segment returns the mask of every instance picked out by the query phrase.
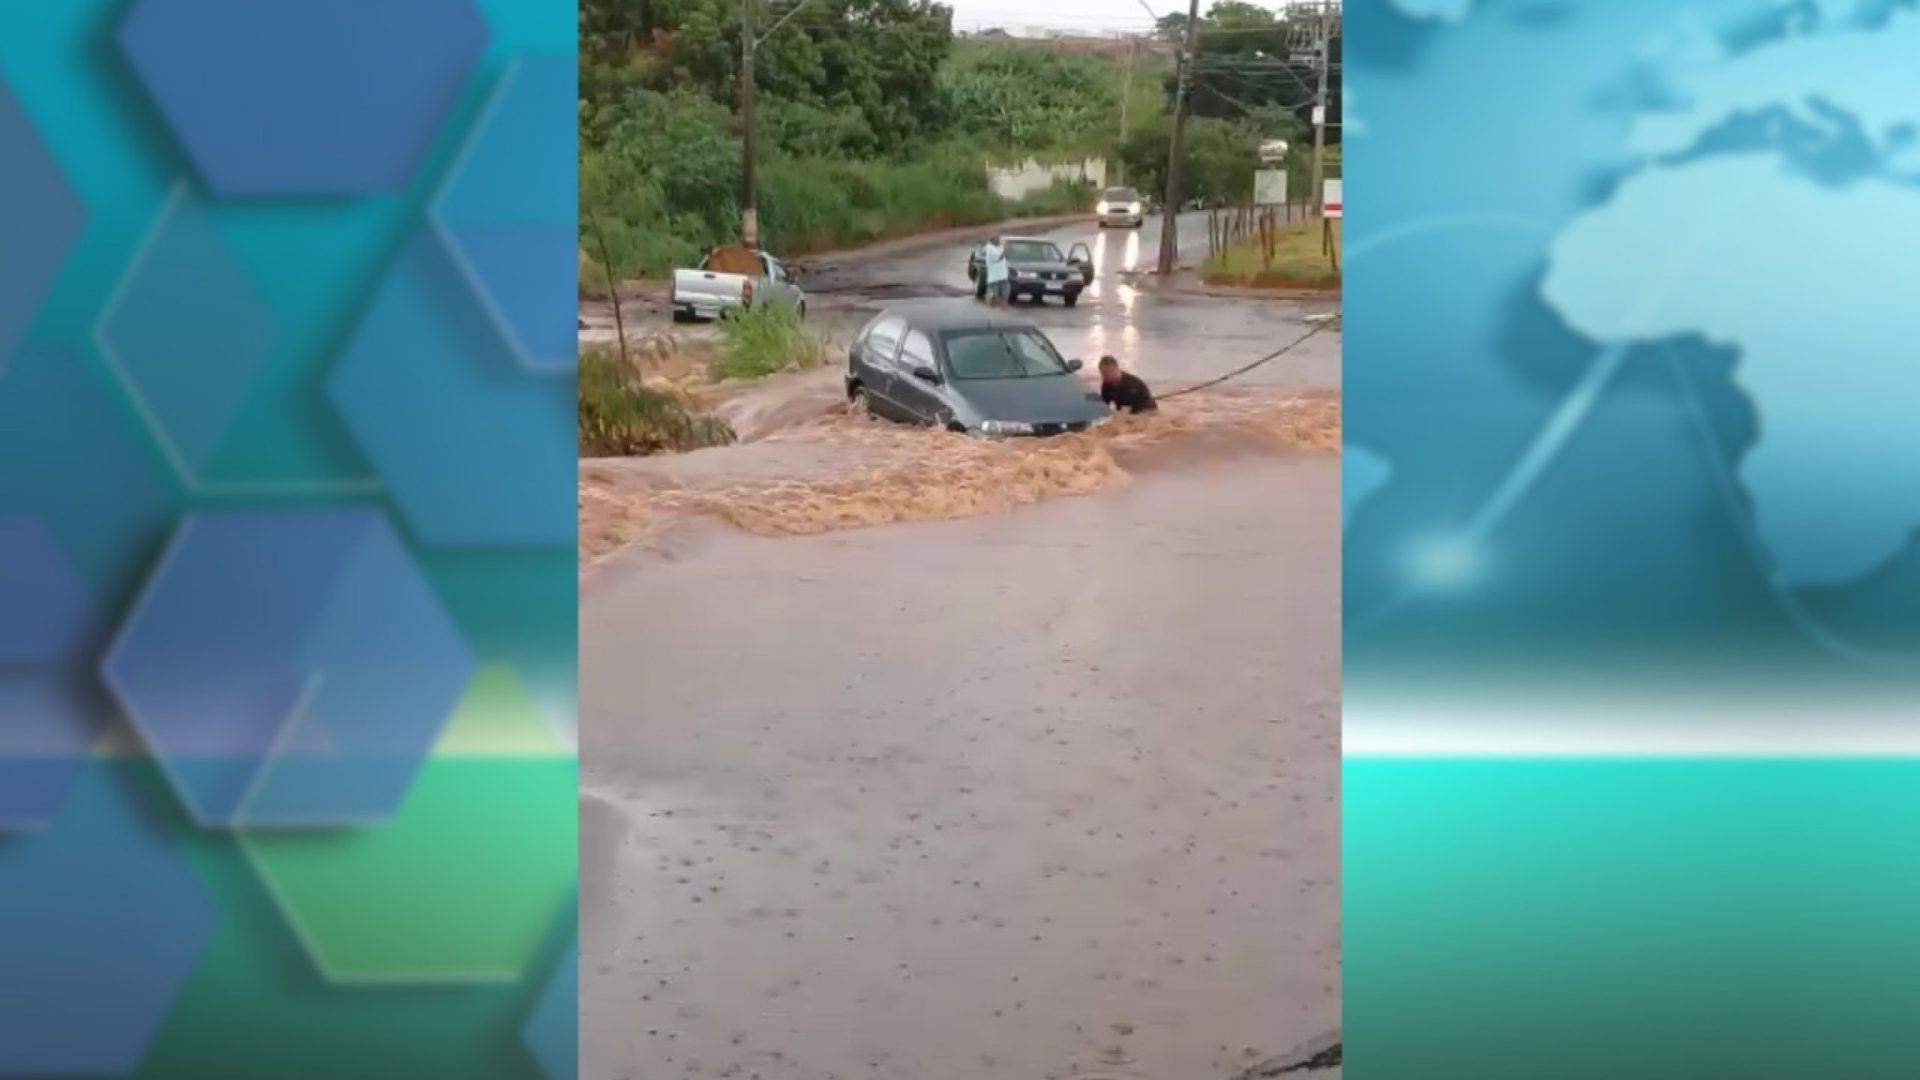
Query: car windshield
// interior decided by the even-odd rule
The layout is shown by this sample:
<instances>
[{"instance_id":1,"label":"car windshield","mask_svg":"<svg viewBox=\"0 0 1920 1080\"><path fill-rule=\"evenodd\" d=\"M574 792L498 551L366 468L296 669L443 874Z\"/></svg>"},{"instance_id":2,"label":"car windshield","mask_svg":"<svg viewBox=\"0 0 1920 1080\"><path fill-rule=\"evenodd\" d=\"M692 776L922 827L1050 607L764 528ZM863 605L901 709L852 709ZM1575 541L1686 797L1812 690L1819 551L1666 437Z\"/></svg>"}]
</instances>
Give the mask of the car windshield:
<instances>
[{"instance_id":1,"label":"car windshield","mask_svg":"<svg viewBox=\"0 0 1920 1080\"><path fill-rule=\"evenodd\" d=\"M1108 203L1129 203L1137 201L1137 193L1131 188L1115 188L1106 190L1104 197Z\"/></svg>"},{"instance_id":2,"label":"car windshield","mask_svg":"<svg viewBox=\"0 0 1920 1080\"><path fill-rule=\"evenodd\" d=\"M1016 240L1005 243L1005 256L1009 261L1022 262L1061 262L1065 261L1060 249L1052 243L1043 241L1026 241Z\"/></svg>"},{"instance_id":3,"label":"car windshield","mask_svg":"<svg viewBox=\"0 0 1920 1080\"><path fill-rule=\"evenodd\" d=\"M944 339L951 376L957 380L980 380L1068 375L1069 371L1043 335L1033 330L970 330L945 335Z\"/></svg>"}]
</instances>

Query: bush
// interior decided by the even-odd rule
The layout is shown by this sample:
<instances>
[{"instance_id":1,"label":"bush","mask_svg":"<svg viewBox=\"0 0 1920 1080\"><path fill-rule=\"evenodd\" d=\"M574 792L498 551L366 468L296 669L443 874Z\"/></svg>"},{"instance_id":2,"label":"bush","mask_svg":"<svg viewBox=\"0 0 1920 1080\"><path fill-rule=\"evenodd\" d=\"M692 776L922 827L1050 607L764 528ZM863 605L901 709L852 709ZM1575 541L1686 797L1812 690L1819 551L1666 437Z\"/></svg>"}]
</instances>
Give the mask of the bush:
<instances>
[{"instance_id":1,"label":"bush","mask_svg":"<svg viewBox=\"0 0 1920 1080\"><path fill-rule=\"evenodd\" d=\"M699 410L691 401L671 392L643 385L637 373L609 348L583 350L578 361L579 451L582 456L634 456L728 444L734 441L733 431L722 421Z\"/></svg>"},{"instance_id":2,"label":"bush","mask_svg":"<svg viewBox=\"0 0 1920 1080\"><path fill-rule=\"evenodd\" d=\"M747 379L760 378L793 367L812 367L821 363L825 351L823 343L808 331L796 310L783 304L766 304L747 308L732 308L724 314L719 325L722 341L720 356L712 370L717 377Z\"/></svg>"}]
</instances>

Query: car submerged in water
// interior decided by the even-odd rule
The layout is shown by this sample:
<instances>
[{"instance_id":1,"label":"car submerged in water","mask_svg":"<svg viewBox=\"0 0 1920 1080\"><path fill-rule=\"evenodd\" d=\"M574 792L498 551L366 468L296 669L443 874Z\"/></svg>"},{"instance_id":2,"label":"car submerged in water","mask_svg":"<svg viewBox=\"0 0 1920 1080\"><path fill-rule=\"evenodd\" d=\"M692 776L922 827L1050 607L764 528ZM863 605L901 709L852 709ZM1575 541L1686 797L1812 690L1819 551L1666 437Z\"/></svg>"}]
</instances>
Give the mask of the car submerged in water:
<instances>
[{"instance_id":1,"label":"car submerged in water","mask_svg":"<svg viewBox=\"0 0 1920 1080\"><path fill-rule=\"evenodd\" d=\"M855 413L993 438L1046 435L1083 430L1107 417L1109 409L1078 374L1082 362L1065 359L1034 324L1003 312L987 311L963 302L937 301L889 307L864 326L850 349L845 379L847 399Z\"/></svg>"}]
</instances>

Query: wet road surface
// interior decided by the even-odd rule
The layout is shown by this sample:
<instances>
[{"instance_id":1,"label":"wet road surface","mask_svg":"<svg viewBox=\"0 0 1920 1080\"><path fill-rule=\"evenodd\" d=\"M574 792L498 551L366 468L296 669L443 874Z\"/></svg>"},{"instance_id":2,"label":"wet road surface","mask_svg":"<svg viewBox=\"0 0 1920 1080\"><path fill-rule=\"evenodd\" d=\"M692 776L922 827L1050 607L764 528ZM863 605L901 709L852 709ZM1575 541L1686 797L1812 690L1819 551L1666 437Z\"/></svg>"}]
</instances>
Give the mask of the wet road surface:
<instances>
[{"instance_id":1,"label":"wet road surface","mask_svg":"<svg viewBox=\"0 0 1920 1080\"><path fill-rule=\"evenodd\" d=\"M1020 305L1016 310L1043 327L1065 356L1092 362L1109 353L1162 391L1200 382L1257 358L1304 332L1303 317L1336 309L1337 300L1252 300L1153 290L1148 275L1157 262L1162 218L1154 215L1140 230L1102 229L1090 222L1028 232L1010 226L1006 234L1045 237L1065 251L1084 243L1093 255L1097 276L1074 310L1054 299L1043 306ZM814 268L803 283L817 308L830 312L848 308L865 317L895 299L948 296L969 302L973 292L964 272L968 255L978 244L956 243L907 255ZM1324 335L1246 378L1253 385L1329 387L1339 385L1338 336ZM1181 266L1190 267L1204 260L1207 252L1207 215L1191 212L1179 218Z\"/></svg>"},{"instance_id":2,"label":"wet road surface","mask_svg":"<svg viewBox=\"0 0 1920 1080\"><path fill-rule=\"evenodd\" d=\"M1150 273L1158 257L1161 218L1153 216L1141 230L1101 229L1090 222L1051 227L1008 227L1005 234L1043 236L1067 250L1077 243L1086 243L1095 258L1096 279L1075 309L1067 309L1056 299L1039 308L1023 303L1016 310L1042 327L1065 356L1092 363L1110 353L1162 393L1210 379L1248 363L1303 333L1306 318L1338 309L1337 299L1251 299L1155 289ZM962 304L974 303L965 271L967 257L979 244L970 240L942 242L879 258L845 257L802 263L809 300L809 321L841 357L858 327L893 301L945 297ZM1335 387L1340 384L1339 335L1325 334L1235 381L1246 386ZM666 331L691 337L712 336L712 328L670 325L664 304L636 304L630 335ZM1204 260L1207 250L1207 217L1190 212L1179 218L1181 265L1188 268ZM604 304L586 306L583 342L613 341L611 313Z\"/></svg>"},{"instance_id":3,"label":"wet road surface","mask_svg":"<svg viewBox=\"0 0 1920 1080\"><path fill-rule=\"evenodd\" d=\"M713 526L684 551L596 578L582 593L581 1074L593 1080L728 1077L774 1080L1223 1080L1339 1030L1337 462L1233 442L1225 456L1150 446L1122 462L1132 479L1107 491L970 517L769 539ZM1153 290L1127 267L1150 268L1159 238L1157 218L1137 232L1078 225L1036 233L1096 248L1097 283L1075 309L1022 307L1070 357L1118 356L1162 393L1227 372L1298 336L1334 302L1230 299ZM1000 468L1003 453L959 454L935 432L861 432L829 424L814 436L784 439L840 398L832 369L767 380L728 402L730 420L761 443L676 457L593 464L618 480L767 484L795 476L839 476L884 449L906 486L956 467ZM971 304L964 268L968 242L817 269L808 279L816 325L842 336L894 298L947 295ZM1338 393L1339 334L1330 331L1223 390L1224 394ZM1235 404L1208 391L1168 404L1169 424ZM1184 262L1205 255L1204 217L1182 219Z\"/></svg>"},{"instance_id":4,"label":"wet road surface","mask_svg":"<svg viewBox=\"0 0 1920 1080\"><path fill-rule=\"evenodd\" d=\"M959 521L788 539L718 536L696 557L631 573L582 599L582 1065L584 1077L900 1078L1224 1078L1339 1026L1337 464L1326 458L1252 460L1152 475L1116 492Z\"/></svg>"}]
</instances>

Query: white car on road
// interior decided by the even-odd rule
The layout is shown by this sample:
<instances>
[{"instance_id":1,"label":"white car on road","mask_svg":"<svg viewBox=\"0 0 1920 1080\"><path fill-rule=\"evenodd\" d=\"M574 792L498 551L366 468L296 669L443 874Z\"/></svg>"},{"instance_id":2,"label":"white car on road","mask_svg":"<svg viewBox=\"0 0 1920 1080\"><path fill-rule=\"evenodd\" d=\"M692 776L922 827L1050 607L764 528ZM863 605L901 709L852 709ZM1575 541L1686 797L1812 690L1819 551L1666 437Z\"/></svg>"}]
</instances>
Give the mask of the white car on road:
<instances>
[{"instance_id":1,"label":"white car on road","mask_svg":"<svg viewBox=\"0 0 1920 1080\"><path fill-rule=\"evenodd\" d=\"M1139 193L1131 187L1114 187L1105 190L1096 206L1096 214L1100 228L1120 227L1141 228L1145 219L1145 205Z\"/></svg>"}]
</instances>

